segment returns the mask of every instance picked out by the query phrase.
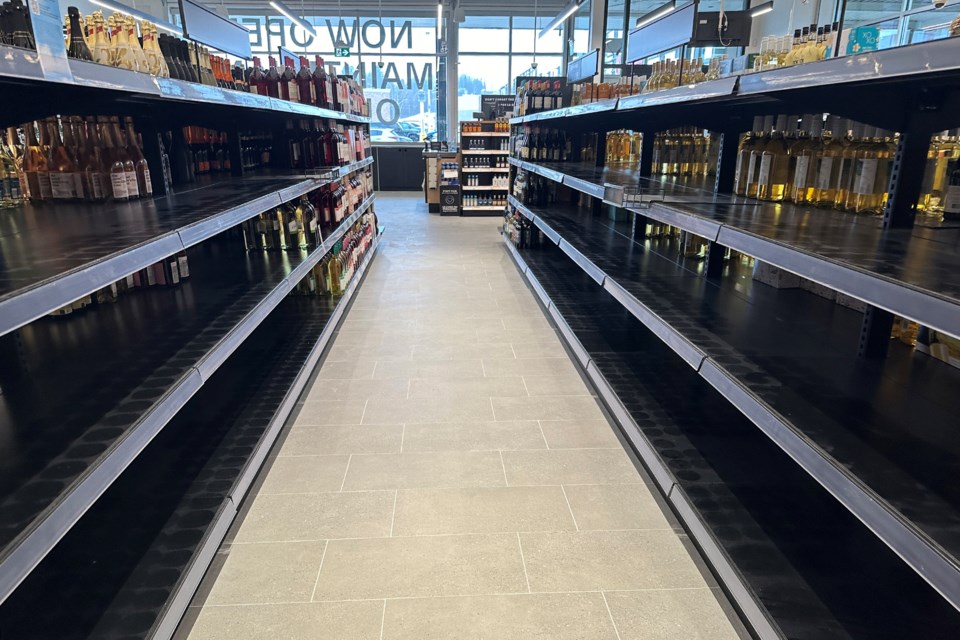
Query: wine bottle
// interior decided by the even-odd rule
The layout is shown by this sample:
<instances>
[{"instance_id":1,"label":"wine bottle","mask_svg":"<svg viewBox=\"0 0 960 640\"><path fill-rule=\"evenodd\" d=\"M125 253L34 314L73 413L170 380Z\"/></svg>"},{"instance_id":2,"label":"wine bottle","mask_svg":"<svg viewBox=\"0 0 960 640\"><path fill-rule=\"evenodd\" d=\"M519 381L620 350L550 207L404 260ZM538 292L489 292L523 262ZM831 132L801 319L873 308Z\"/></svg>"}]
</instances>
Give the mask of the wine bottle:
<instances>
[{"instance_id":1,"label":"wine bottle","mask_svg":"<svg viewBox=\"0 0 960 640\"><path fill-rule=\"evenodd\" d=\"M80 22L80 14L77 7L71 6L68 9L69 35L69 42L67 48L67 56L80 60L89 61L93 61L93 56L85 40Z\"/></svg>"},{"instance_id":2,"label":"wine bottle","mask_svg":"<svg viewBox=\"0 0 960 640\"><path fill-rule=\"evenodd\" d=\"M109 119L101 116L97 118L97 134L102 142L102 154L104 170L109 178L110 192L112 199L119 201L125 201L130 199L124 156L113 136Z\"/></svg>"},{"instance_id":3,"label":"wine bottle","mask_svg":"<svg viewBox=\"0 0 960 640\"><path fill-rule=\"evenodd\" d=\"M309 68L309 63L306 56L299 56L300 67L296 77L296 82L298 89L298 93L301 103L312 105L317 105L316 94L316 90L313 79L313 76Z\"/></svg>"},{"instance_id":4,"label":"wine bottle","mask_svg":"<svg viewBox=\"0 0 960 640\"><path fill-rule=\"evenodd\" d=\"M281 79L276 60L273 56L268 56L269 67L265 77L265 86L267 91L267 95L274 98L280 98L280 83Z\"/></svg>"},{"instance_id":5,"label":"wine bottle","mask_svg":"<svg viewBox=\"0 0 960 640\"><path fill-rule=\"evenodd\" d=\"M284 66L281 72L280 85L280 97L285 100L296 102L300 102L299 86L297 82L297 75L293 68L294 62L291 57L285 56L283 59Z\"/></svg>"},{"instance_id":6,"label":"wine bottle","mask_svg":"<svg viewBox=\"0 0 960 640\"><path fill-rule=\"evenodd\" d=\"M135 168L138 189L140 197L145 197L152 196L153 191L150 170L146 159L139 145L139 138L135 131L133 121L131 117L125 117L125 123L128 142L127 147Z\"/></svg>"}]
</instances>

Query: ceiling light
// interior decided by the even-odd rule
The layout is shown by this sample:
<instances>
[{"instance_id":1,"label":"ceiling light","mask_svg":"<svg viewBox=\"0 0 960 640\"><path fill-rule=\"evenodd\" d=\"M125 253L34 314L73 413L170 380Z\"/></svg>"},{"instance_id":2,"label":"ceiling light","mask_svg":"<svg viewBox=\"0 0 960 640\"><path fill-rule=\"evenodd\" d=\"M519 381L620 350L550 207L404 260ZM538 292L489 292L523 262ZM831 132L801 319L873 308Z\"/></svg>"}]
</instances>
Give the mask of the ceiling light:
<instances>
[{"instance_id":1,"label":"ceiling light","mask_svg":"<svg viewBox=\"0 0 960 640\"><path fill-rule=\"evenodd\" d=\"M316 29L302 18L297 16L279 0L270 0L269 3L272 7L295 24L299 26L312 36L317 37Z\"/></svg>"},{"instance_id":2,"label":"ceiling light","mask_svg":"<svg viewBox=\"0 0 960 640\"><path fill-rule=\"evenodd\" d=\"M557 16L544 28L540 32L538 38L542 38L555 28L557 28L579 8L583 0L572 0L572 2L566 7L562 13Z\"/></svg>"},{"instance_id":3,"label":"ceiling light","mask_svg":"<svg viewBox=\"0 0 960 640\"><path fill-rule=\"evenodd\" d=\"M750 17L753 18L773 11L774 5L773 0L769 0L769 1L756 6L749 9Z\"/></svg>"},{"instance_id":4,"label":"ceiling light","mask_svg":"<svg viewBox=\"0 0 960 640\"><path fill-rule=\"evenodd\" d=\"M174 24L158 19L151 15L146 13L111 0L90 0L91 3L119 13L133 17L137 19L149 21L158 27L182 37L184 34L182 28Z\"/></svg>"},{"instance_id":5,"label":"ceiling light","mask_svg":"<svg viewBox=\"0 0 960 640\"><path fill-rule=\"evenodd\" d=\"M637 19L635 26L635 28L643 27L672 12L676 7L676 0L670 0L672 1Z\"/></svg>"}]
</instances>

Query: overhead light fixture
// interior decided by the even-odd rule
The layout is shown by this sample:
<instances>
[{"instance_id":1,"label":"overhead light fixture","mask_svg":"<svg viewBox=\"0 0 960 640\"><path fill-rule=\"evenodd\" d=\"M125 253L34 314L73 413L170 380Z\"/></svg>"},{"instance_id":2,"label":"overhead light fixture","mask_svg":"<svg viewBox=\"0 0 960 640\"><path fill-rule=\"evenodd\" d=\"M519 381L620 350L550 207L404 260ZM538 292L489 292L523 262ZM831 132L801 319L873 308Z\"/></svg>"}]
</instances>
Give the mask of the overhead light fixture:
<instances>
[{"instance_id":1,"label":"overhead light fixture","mask_svg":"<svg viewBox=\"0 0 960 640\"><path fill-rule=\"evenodd\" d=\"M584 0L572 0L562 13L558 15L545 27L539 32L538 38L542 38L554 29L560 26L568 18L577 11Z\"/></svg>"},{"instance_id":2,"label":"overhead light fixture","mask_svg":"<svg viewBox=\"0 0 960 640\"><path fill-rule=\"evenodd\" d=\"M676 0L670 0L672 1L637 19L635 26L637 28L645 26L664 16L665 16L674 11L676 7Z\"/></svg>"},{"instance_id":3,"label":"overhead light fixture","mask_svg":"<svg viewBox=\"0 0 960 640\"><path fill-rule=\"evenodd\" d=\"M148 21L156 25L157 27L182 37L184 35L182 27L159 19L151 15L146 13L111 0L90 0L91 3L113 11L139 19Z\"/></svg>"},{"instance_id":4,"label":"overhead light fixture","mask_svg":"<svg viewBox=\"0 0 960 640\"><path fill-rule=\"evenodd\" d=\"M443 34L443 27L442 16L443 6L442 2L438 2L437 9L437 38L442 40Z\"/></svg>"},{"instance_id":5,"label":"overhead light fixture","mask_svg":"<svg viewBox=\"0 0 960 640\"><path fill-rule=\"evenodd\" d=\"M750 17L753 18L760 16L773 11L774 5L773 0L768 1L756 6L749 9Z\"/></svg>"},{"instance_id":6,"label":"overhead light fixture","mask_svg":"<svg viewBox=\"0 0 960 640\"><path fill-rule=\"evenodd\" d=\"M297 16L279 0L270 0L269 4L281 14L298 26L314 37L318 37L315 28L309 23L302 18Z\"/></svg>"}]
</instances>

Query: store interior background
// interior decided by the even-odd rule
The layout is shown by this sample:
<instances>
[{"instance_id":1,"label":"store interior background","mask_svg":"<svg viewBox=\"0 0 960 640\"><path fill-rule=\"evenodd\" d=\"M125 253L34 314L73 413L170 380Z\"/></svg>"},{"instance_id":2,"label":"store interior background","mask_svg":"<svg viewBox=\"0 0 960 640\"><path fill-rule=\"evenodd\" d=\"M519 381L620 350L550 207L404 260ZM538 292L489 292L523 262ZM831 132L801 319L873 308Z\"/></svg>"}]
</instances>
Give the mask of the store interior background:
<instances>
[{"instance_id":1,"label":"store interior background","mask_svg":"<svg viewBox=\"0 0 960 640\"><path fill-rule=\"evenodd\" d=\"M568 62L599 48L604 63L598 81L609 81L623 74L621 52L625 35L638 19L663 6L662 0L531 0L444 0L440 5L434 0L289 1L285 4L317 29L318 37L312 37L264 0L214 1L203 2L210 9L251 29L253 54L265 59L282 47L312 60L314 55L361 80L371 107L371 130L379 175L392 177L376 188L420 190L423 176L421 162L410 163L410 152L427 141L443 141L455 146L460 121L473 120L483 94L513 95L518 78L526 76L565 76ZM789 33L801 25L834 23L843 12L844 28L869 25L880 27L880 49L947 37L950 23L960 7L960 0L950 0L939 9L929 0L774 0L772 11L754 18L750 47L745 50L708 47L687 53L708 62L715 55L757 51L763 35ZM167 0L136 0L135 8L179 24L178 3ZM700 11L735 11L762 4L761 0L701 0ZM65 13L67 4L79 6L82 15L99 8L88 0L60 0ZM541 38L539 31L572 9L570 17ZM334 56L336 40L344 41L350 48L349 57ZM679 51L671 51L645 61L675 58Z\"/></svg>"}]
</instances>

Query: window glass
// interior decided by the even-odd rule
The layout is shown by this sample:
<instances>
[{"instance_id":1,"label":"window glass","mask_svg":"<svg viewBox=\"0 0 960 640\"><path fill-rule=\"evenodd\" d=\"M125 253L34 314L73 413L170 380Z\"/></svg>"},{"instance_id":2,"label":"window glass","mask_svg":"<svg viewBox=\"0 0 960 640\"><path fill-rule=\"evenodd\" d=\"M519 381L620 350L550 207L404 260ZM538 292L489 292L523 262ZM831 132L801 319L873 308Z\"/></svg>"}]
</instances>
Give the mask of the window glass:
<instances>
[{"instance_id":1,"label":"window glass","mask_svg":"<svg viewBox=\"0 0 960 640\"><path fill-rule=\"evenodd\" d=\"M464 53L507 53L510 39L510 17L480 16L471 16L459 25L459 52Z\"/></svg>"},{"instance_id":2,"label":"window glass","mask_svg":"<svg viewBox=\"0 0 960 640\"><path fill-rule=\"evenodd\" d=\"M535 49L537 53L562 53L563 49L562 30L556 29L552 30L542 37L538 37L539 32L552 20L553 16L540 16L536 20L532 16L528 17L514 17L511 39L513 53L532 53Z\"/></svg>"},{"instance_id":3,"label":"window glass","mask_svg":"<svg viewBox=\"0 0 960 640\"><path fill-rule=\"evenodd\" d=\"M624 39L625 0L609 0L607 7L607 14L606 25L604 34L603 59L603 64L621 64Z\"/></svg>"},{"instance_id":4,"label":"window glass","mask_svg":"<svg viewBox=\"0 0 960 640\"><path fill-rule=\"evenodd\" d=\"M561 55L536 55L536 62L537 66L535 70L532 67L534 60L531 55L520 54L511 56L511 93L515 93L516 77L534 76L532 77L560 76L560 72L562 60Z\"/></svg>"}]
</instances>

